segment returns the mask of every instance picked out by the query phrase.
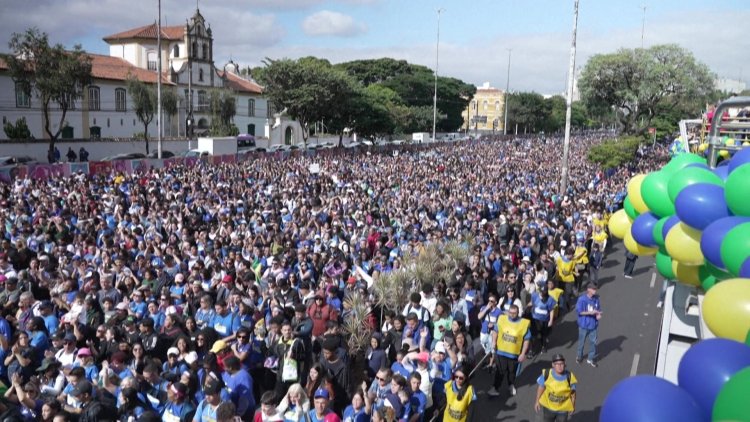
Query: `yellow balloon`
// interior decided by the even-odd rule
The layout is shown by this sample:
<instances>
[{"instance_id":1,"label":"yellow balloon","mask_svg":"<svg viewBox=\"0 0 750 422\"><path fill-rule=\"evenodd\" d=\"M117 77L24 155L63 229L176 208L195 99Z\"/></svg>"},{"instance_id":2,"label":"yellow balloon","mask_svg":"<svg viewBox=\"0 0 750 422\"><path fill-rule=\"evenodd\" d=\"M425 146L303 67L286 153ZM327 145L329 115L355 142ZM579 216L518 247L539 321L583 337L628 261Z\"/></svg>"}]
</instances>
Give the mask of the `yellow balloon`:
<instances>
[{"instance_id":1,"label":"yellow balloon","mask_svg":"<svg viewBox=\"0 0 750 422\"><path fill-rule=\"evenodd\" d=\"M668 254L675 260L687 265L702 265L704 262L704 257L700 248L701 232L688 226L681 222L672 227L665 239L665 244Z\"/></svg>"},{"instance_id":2,"label":"yellow balloon","mask_svg":"<svg viewBox=\"0 0 750 422\"><path fill-rule=\"evenodd\" d=\"M719 337L736 340L744 343L750 329L750 279L737 278L723 281L715 285L706 293L702 306L702 315L712 333Z\"/></svg>"},{"instance_id":3,"label":"yellow balloon","mask_svg":"<svg viewBox=\"0 0 750 422\"><path fill-rule=\"evenodd\" d=\"M701 285L699 273L700 266L686 265L678 261L674 260L672 262L672 268L676 278L679 281L689 285L698 287Z\"/></svg>"},{"instance_id":4,"label":"yellow balloon","mask_svg":"<svg viewBox=\"0 0 750 422\"><path fill-rule=\"evenodd\" d=\"M610 217L608 225L610 233L614 236L622 240L628 232L629 234L632 222L627 214L624 209L621 209L616 212Z\"/></svg>"},{"instance_id":5,"label":"yellow balloon","mask_svg":"<svg viewBox=\"0 0 750 422\"><path fill-rule=\"evenodd\" d=\"M638 256L651 256L655 255L659 248L653 247L648 247L640 244L633 238L630 230L628 230L625 235L624 240L625 247L632 253Z\"/></svg>"},{"instance_id":6,"label":"yellow balloon","mask_svg":"<svg viewBox=\"0 0 750 422\"><path fill-rule=\"evenodd\" d=\"M736 142L735 140L730 138L725 141L725 145L728 146L733 146L737 143Z\"/></svg>"},{"instance_id":7,"label":"yellow balloon","mask_svg":"<svg viewBox=\"0 0 750 422\"><path fill-rule=\"evenodd\" d=\"M750 146L750 141L746 141L741 144L744 146Z\"/></svg>"},{"instance_id":8,"label":"yellow balloon","mask_svg":"<svg viewBox=\"0 0 750 422\"><path fill-rule=\"evenodd\" d=\"M629 197L631 203L638 213L641 214L649 211L648 207L645 203L641 195L641 185L646 176L645 174L639 174L633 177L632 177L627 186L628 197Z\"/></svg>"},{"instance_id":9,"label":"yellow balloon","mask_svg":"<svg viewBox=\"0 0 750 422\"><path fill-rule=\"evenodd\" d=\"M723 150L719 152L719 156L724 159L728 159L730 156L730 155L729 151Z\"/></svg>"},{"instance_id":10,"label":"yellow balloon","mask_svg":"<svg viewBox=\"0 0 750 422\"><path fill-rule=\"evenodd\" d=\"M709 145L708 143L701 143L698 148L698 152L702 153L706 151L708 149Z\"/></svg>"}]
</instances>

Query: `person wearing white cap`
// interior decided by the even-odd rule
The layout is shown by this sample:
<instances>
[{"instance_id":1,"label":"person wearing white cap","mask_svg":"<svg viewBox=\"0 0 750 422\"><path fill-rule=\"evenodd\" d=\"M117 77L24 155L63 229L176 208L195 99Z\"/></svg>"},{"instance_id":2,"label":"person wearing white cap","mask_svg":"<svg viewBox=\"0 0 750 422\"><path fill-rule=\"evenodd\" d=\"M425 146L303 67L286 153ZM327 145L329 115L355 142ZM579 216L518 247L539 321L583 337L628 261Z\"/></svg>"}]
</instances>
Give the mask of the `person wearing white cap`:
<instances>
[{"instance_id":1,"label":"person wearing white cap","mask_svg":"<svg viewBox=\"0 0 750 422\"><path fill-rule=\"evenodd\" d=\"M167 361L163 363L162 368L162 374L166 373L170 373L178 376L182 373L188 370L188 366L180 360L180 350L176 347L170 347L167 352Z\"/></svg>"}]
</instances>

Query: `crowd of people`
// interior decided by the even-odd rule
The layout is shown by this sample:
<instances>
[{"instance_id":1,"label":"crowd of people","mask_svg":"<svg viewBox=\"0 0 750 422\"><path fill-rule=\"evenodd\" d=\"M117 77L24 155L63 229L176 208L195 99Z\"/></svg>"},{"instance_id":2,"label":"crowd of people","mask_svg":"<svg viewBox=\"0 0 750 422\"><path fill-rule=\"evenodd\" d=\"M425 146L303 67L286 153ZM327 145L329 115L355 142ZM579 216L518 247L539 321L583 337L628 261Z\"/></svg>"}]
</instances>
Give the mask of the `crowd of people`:
<instances>
[{"instance_id":1,"label":"crowd of people","mask_svg":"<svg viewBox=\"0 0 750 422\"><path fill-rule=\"evenodd\" d=\"M596 283L607 241L605 220L624 198L624 184L634 172L656 168L657 152L632 165L605 173L586 159L586 151L603 138L593 134L573 138L569 189L559 192L561 138L504 139L488 137L473 142L385 148L369 151L334 150L280 157L261 155L237 164L179 166L134 174L75 175L47 180L18 179L0 187L0 307L0 420L83 421L327 421L464 421L476 396L469 380L475 368L489 364L496 373L491 398L505 388L513 395L516 367L524 358L546 352L548 335L560 313L574 310L587 297L581 317L599 319ZM373 286L383 274L402 270L402 262L432 243L462 241L471 256L443 283L422 285L402 310L380 309ZM573 410L575 380L562 368L563 356L555 356L552 370L539 377L539 403L554 416ZM351 313L347 298L355 290L368 300L370 341L364 352L367 365L352 365L354 351L344 326ZM596 366L595 348L586 360Z\"/></svg>"}]
</instances>

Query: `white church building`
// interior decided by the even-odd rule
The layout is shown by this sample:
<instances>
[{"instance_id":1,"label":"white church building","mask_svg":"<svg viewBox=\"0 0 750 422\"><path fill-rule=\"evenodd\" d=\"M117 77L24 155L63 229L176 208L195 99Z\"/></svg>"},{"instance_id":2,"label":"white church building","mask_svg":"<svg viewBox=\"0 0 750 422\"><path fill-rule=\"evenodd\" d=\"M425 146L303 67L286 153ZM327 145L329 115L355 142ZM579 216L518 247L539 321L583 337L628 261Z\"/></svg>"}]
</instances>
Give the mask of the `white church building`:
<instances>
[{"instance_id":1,"label":"white church building","mask_svg":"<svg viewBox=\"0 0 750 422\"><path fill-rule=\"evenodd\" d=\"M239 132L269 138L269 144L291 144L302 143L301 128L297 122L280 118L270 101L263 96L263 88L249 77L241 77L238 65L231 61L219 69L214 65L214 46L211 28L197 9L195 13L183 26L161 26L161 49L157 44L157 25L153 24L132 29L106 36L102 39L109 45L109 55L88 54L92 60L92 82L67 113L60 139L129 138L143 131L143 125L132 110L131 99L127 92L126 79L131 75L146 83L157 84L157 60L160 53L162 61L162 89L176 91L179 99L177 115L164 116L163 136L168 137L186 137L188 123L193 125L193 135L198 136L207 132L212 118L208 104L212 89L226 89L234 95L236 100L236 114L232 120ZM45 139L40 102L37 98L29 98L12 80L6 63L0 60L0 114L3 124L25 117L33 136L38 139ZM54 133L58 129L60 117L52 104L51 129ZM149 126L149 137L153 139L157 134L156 117Z\"/></svg>"}]
</instances>

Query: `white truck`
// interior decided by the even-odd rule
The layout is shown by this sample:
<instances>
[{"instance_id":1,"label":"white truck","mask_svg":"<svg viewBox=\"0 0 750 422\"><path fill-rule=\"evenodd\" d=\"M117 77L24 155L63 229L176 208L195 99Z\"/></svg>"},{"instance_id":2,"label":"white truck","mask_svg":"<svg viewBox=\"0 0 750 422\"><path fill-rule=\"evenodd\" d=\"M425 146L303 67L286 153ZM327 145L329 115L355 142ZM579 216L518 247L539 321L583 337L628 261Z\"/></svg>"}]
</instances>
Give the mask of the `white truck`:
<instances>
[{"instance_id":1,"label":"white truck","mask_svg":"<svg viewBox=\"0 0 750 422\"><path fill-rule=\"evenodd\" d=\"M228 137L208 138L198 137L198 147L192 150L200 155L204 153L211 155L236 155L238 150L236 137Z\"/></svg>"},{"instance_id":2,"label":"white truck","mask_svg":"<svg viewBox=\"0 0 750 422\"><path fill-rule=\"evenodd\" d=\"M431 134L427 132L420 132L416 133L413 133L412 138L412 142L415 143L429 143L432 141L431 136Z\"/></svg>"}]
</instances>

